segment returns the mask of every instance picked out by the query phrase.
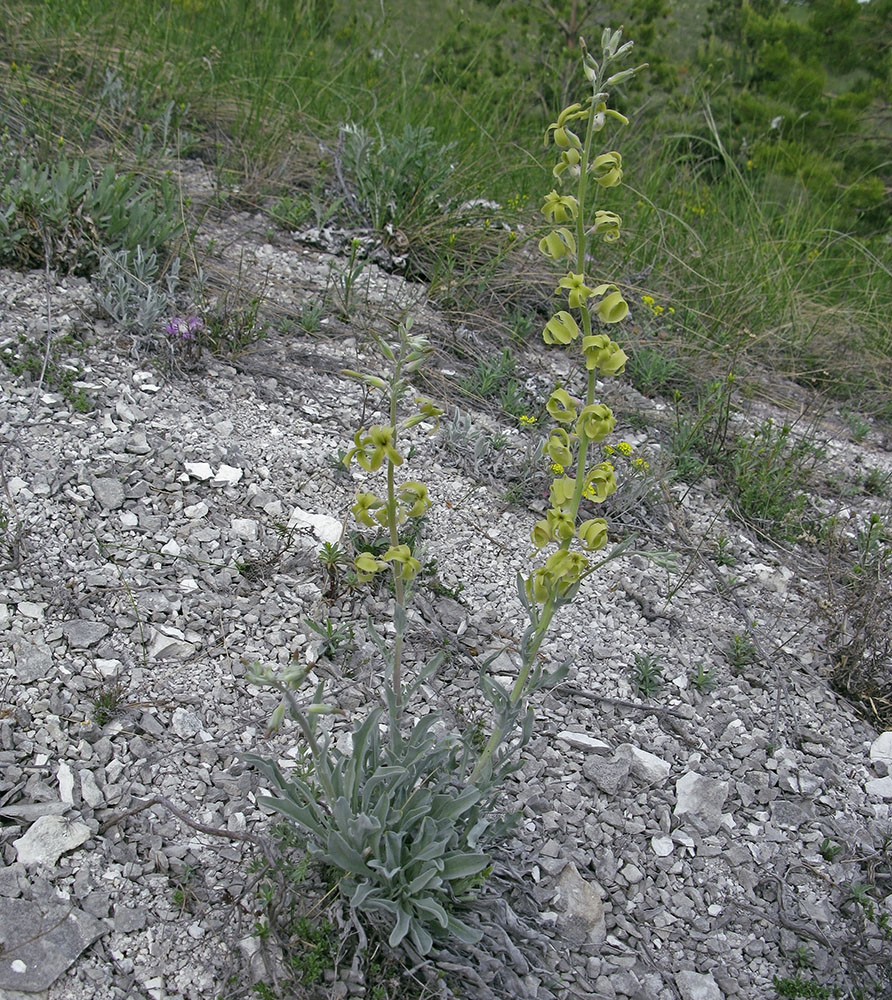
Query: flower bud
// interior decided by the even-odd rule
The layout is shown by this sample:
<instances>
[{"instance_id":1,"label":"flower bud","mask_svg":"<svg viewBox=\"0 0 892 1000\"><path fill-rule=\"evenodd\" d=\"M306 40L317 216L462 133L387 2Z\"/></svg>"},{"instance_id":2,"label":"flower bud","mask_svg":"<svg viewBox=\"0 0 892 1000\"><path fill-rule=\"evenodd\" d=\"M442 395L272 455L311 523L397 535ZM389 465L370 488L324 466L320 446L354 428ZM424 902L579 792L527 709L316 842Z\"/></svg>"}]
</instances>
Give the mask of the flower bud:
<instances>
[{"instance_id":1,"label":"flower bud","mask_svg":"<svg viewBox=\"0 0 892 1000\"><path fill-rule=\"evenodd\" d=\"M562 152L561 157L558 163L553 169L553 176L559 179L563 173L569 171L569 176L577 176L579 172L579 166L581 159L581 155L579 151L573 147Z\"/></svg>"}]
</instances>

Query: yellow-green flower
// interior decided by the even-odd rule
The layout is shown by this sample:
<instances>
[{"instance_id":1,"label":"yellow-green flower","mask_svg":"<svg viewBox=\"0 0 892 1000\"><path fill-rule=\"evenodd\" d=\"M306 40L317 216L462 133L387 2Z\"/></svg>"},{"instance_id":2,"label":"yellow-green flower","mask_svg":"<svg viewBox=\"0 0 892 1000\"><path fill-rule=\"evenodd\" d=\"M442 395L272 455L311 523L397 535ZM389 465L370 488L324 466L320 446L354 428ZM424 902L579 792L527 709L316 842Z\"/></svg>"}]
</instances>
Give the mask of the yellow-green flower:
<instances>
[{"instance_id":1,"label":"yellow-green flower","mask_svg":"<svg viewBox=\"0 0 892 1000\"><path fill-rule=\"evenodd\" d=\"M595 551L604 547L607 542L607 521L601 518L587 520L580 524L577 531L577 536L585 547L590 551Z\"/></svg>"},{"instance_id":2,"label":"yellow-green flower","mask_svg":"<svg viewBox=\"0 0 892 1000\"><path fill-rule=\"evenodd\" d=\"M357 576L357 580L361 583L367 582L372 579L375 573L380 571L390 569L389 564L379 559L371 552L366 551L358 554L354 561L354 566Z\"/></svg>"},{"instance_id":3,"label":"yellow-green flower","mask_svg":"<svg viewBox=\"0 0 892 1000\"><path fill-rule=\"evenodd\" d=\"M560 279L557 293L562 289L568 289L568 302L569 308L580 308L584 303L587 297L593 293L592 289L585 285L584 279L584 275L570 272L564 278Z\"/></svg>"},{"instance_id":4,"label":"yellow-green flower","mask_svg":"<svg viewBox=\"0 0 892 1000\"><path fill-rule=\"evenodd\" d=\"M554 540L553 537L551 526L547 520L540 520L535 523L531 533L531 539L534 546L539 550Z\"/></svg>"},{"instance_id":5,"label":"yellow-green flower","mask_svg":"<svg viewBox=\"0 0 892 1000\"><path fill-rule=\"evenodd\" d=\"M582 552L560 549L548 557L543 568L550 579L556 586L558 594L563 595L572 586L579 581L588 568L588 562Z\"/></svg>"},{"instance_id":6,"label":"yellow-green flower","mask_svg":"<svg viewBox=\"0 0 892 1000\"><path fill-rule=\"evenodd\" d=\"M547 453L558 468L563 473L563 467L572 465L573 457L570 448L570 438L568 432L562 428L555 428L551 433L546 448Z\"/></svg>"},{"instance_id":7,"label":"yellow-green flower","mask_svg":"<svg viewBox=\"0 0 892 1000\"><path fill-rule=\"evenodd\" d=\"M550 491L550 503L553 508L560 509L567 508L571 503L573 499L576 486L576 482L575 478L568 477L556 478L552 483Z\"/></svg>"},{"instance_id":8,"label":"yellow-green flower","mask_svg":"<svg viewBox=\"0 0 892 1000\"><path fill-rule=\"evenodd\" d=\"M543 339L546 344L556 344L567 345L576 339L579 335L579 328L573 316L569 312L561 310L547 323L543 333Z\"/></svg>"},{"instance_id":9,"label":"yellow-green flower","mask_svg":"<svg viewBox=\"0 0 892 1000\"><path fill-rule=\"evenodd\" d=\"M559 388L554 390L546 404L546 409L553 419L561 423L571 423L576 417L576 408L571 396L563 389Z\"/></svg>"},{"instance_id":10,"label":"yellow-green flower","mask_svg":"<svg viewBox=\"0 0 892 1000\"><path fill-rule=\"evenodd\" d=\"M598 334L582 338L582 347L585 357L586 369L591 370L599 369L603 375L608 376L622 374L627 360L627 356L617 343L613 341L605 334Z\"/></svg>"},{"instance_id":11,"label":"yellow-green flower","mask_svg":"<svg viewBox=\"0 0 892 1000\"><path fill-rule=\"evenodd\" d=\"M406 516L415 518L423 516L432 505L426 486L418 481L408 481L399 487L399 496Z\"/></svg>"},{"instance_id":12,"label":"yellow-green flower","mask_svg":"<svg viewBox=\"0 0 892 1000\"><path fill-rule=\"evenodd\" d=\"M344 459L344 464L349 466L351 460L355 456L361 467L368 471L377 471L381 466L385 458L394 465L398 467L402 462L402 458L393 446L394 431L392 427L381 425L374 425L368 429L363 437L363 430L358 430L354 436L355 447L348 452Z\"/></svg>"},{"instance_id":13,"label":"yellow-green flower","mask_svg":"<svg viewBox=\"0 0 892 1000\"><path fill-rule=\"evenodd\" d=\"M561 130L564 130L566 123L586 116L588 112L580 103L574 103L565 108L560 112L556 121L549 124L545 134L545 145L547 145L554 132L555 142L560 146L562 143L558 141L557 133Z\"/></svg>"},{"instance_id":14,"label":"yellow-green flower","mask_svg":"<svg viewBox=\"0 0 892 1000\"><path fill-rule=\"evenodd\" d=\"M595 212L595 222L591 232L596 235L601 235L606 242L612 242L619 238L622 221L621 217L617 214L609 211L600 210Z\"/></svg>"},{"instance_id":15,"label":"yellow-green flower","mask_svg":"<svg viewBox=\"0 0 892 1000\"><path fill-rule=\"evenodd\" d=\"M560 160L553 169L553 176L559 180L564 172L569 171L571 177L578 174L581 160L581 154L578 149L572 148L563 150Z\"/></svg>"},{"instance_id":16,"label":"yellow-green flower","mask_svg":"<svg viewBox=\"0 0 892 1000\"><path fill-rule=\"evenodd\" d=\"M619 322L627 316L629 311L628 306L615 284L602 284L593 289L593 294L604 296L597 307L597 313L602 322L609 324Z\"/></svg>"},{"instance_id":17,"label":"yellow-green flower","mask_svg":"<svg viewBox=\"0 0 892 1000\"><path fill-rule=\"evenodd\" d=\"M617 490L617 482L613 466L606 462L602 462L587 474L585 483L584 494L587 498L596 503L600 503Z\"/></svg>"},{"instance_id":18,"label":"yellow-green flower","mask_svg":"<svg viewBox=\"0 0 892 1000\"><path fill-rule=\"evenodd\" d=\"M565 222L575 220L578 214L578 203L576 198L570 195L564 196L560 195L553 189L545 198L541 211L545 218L550 222L558 225Z\"/></svg>"},{"instance_id":19,"label":"yellow-green flower","mask_svg":"<svg viewBox=\"0 0 892 1000\"><path fill-rule=\"evenodd\" d=\"M546 517L553 537L560 541L567 541L573 537L575 528L574 521L568 512L558 509L550 509L547 513Z\"/></svg>"},{"instance_id":20,"label":"yellow-green flower","mask_svg":"<svg viewBox=\"0 0 892 1000\"><path fill-rule=\"evenodd\" d=\"M387 562L394 563L394 571L402 580L407 581L413 579L421 567L419 560L411 555L411 551L408 545L400 544L389 548L381 557Z\"/></svg>"},{"instance_id":21,"label":"yellow-green flower","mask_svg":"<svg viewBox=\"0 0 892 1000\"><path fill-rule=\"evenodd\" d=\"M631 444L624 440L617 443L616 449L621 454L625 456L630 456L634 449Z\"/></svg>"},{"instance_id":22,"label":"yellow-green flower","mask_svg":"<svg viewBox=\"0 0 892 1000\"><path fill-rule=\"evenodd\" d=\"M521 426L532 426L537 422L537 418L532 416L526 415L522 415L518 418Z\"/></svg>"},{"instance_id":23,"label":"yellow-green flower","mask_svg":"<svg viewBox=\"0 0 892 1000\"><path fill-rule=\"evenodd\" d=\"M602 403L586 406L580 413L576 425L576 434L593 442L598 442L602 440L613 430L616 421L611 409Z\"/></svg>"},{"instance_id":24,"label":"yellow-green flower","mask_svg":"<svg viewBox=\"0 0 892 1000\"><path fill-rule=\"evenodd\" d=\"M576 255L576 241L571 231L563 227L552 232L540 240L538 245L541 253L553 260L559 260L565 257Z\"/></svg>"},{"instance_id":25,"label":"yellow-green flower","mask_svg":"<svg viewBox=\"0 0 892 1000\"><path fill-rule=\"evenodd\" d=\"M356 503L350 508L357 522L370 527L376 527L381 523L379 519L373 519L372 511L382 511L385 505L375 494L361 492L357 494Z\"/></svg>"},{"instance_id":26,"label":"yellow-green flower","mask_svg":"<svg viewBox=\"0 0 892 1000\"><path fill-rule=\"evenodd\" d=\"M601 186L607 188L619 185L623 177L621 153L614 151L597 156L592 163L590 168L595 179Z\"/></svg>"}]
</instances>

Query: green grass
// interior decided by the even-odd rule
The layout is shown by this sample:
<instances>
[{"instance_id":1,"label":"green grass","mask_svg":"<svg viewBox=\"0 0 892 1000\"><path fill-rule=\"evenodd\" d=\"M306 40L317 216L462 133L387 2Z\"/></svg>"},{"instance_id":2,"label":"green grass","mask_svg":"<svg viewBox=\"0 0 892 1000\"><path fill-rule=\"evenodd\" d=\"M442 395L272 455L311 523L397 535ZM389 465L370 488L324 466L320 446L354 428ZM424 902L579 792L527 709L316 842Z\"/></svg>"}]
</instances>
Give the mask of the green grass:
<instances>
[{"instance_id":1,"label":"green grass","mask_svg":"<svg viewBox=\"0 0 892 1000\"><path fill-rule=\"evenodd\" d=\"M243 0L174 0L170 3L50 0L0 0L0 69L8 95L0 105L0 134L10 148L47 161L63 152L163 177L183 156L198 156L216 169L219 198L266 209L283 225L317 224L323 220L399 228L407 239L410 274L431 282L436 297L456 312L487 308L506 329L515 328L517 313L546 312L552 279L545 268L524 272L511 245L522 223L533 236L543 175L536 137L562 95L552 92L575 59L546 15L527 12L521 20L499 13L511 4L445 2L418 14L415 0L385 6L368 0L344 8L324 0L254 3ZM634 122L623 138L627 185L610 194L626 221L622 243L629 298L651 295L668 310L657 317L643 306L634 315L659 341L673 346L663 366L643 350L629 368L644 391L664 391L693 370L768 369L835 392L888 419L892 413L883 385L892 370L892 344L887 331L892 285L882 234L853 236L839 228L841 208L764 162L740 161L726 151L722 122L700 128L712 91L692 73L697 35L683 28L705 4L680 4L674 24L662 23L647 53L656 66L649 82L622 100ZM495 203L464 214L459 206L476 197Z\"/></svg>"}]
</instances>

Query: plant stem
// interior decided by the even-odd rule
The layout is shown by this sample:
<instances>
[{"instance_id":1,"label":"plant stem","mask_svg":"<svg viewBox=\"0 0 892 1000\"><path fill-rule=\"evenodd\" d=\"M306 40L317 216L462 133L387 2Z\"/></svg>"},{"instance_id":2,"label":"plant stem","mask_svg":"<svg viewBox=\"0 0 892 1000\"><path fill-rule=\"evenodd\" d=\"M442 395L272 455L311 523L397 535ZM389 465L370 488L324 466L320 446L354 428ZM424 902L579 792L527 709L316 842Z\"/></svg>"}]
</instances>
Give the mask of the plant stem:
<instances>
[{"instance_id":1,"label":"plant stem","mask_svg":"<svg viewBox=\"0 0 892 1000\"><path fill-rule=\"evenodd\" d=\"M390 680L395 708L391 720L391 739L395 739L402 712L402 691L401 672L406 602L405 586L401 573L401 564L393 563L395 602L400 613L394 615L395 633L391 665L392 669ZM402 367L407 348L405 333L401 332L401 342L390 387L390 408L389 417L393 435L393 447L397 449L397 413ZM396 489L393 461L387 460L387 520L391 546L397 546L399 542Z\"/></svg>"}]
</instances>

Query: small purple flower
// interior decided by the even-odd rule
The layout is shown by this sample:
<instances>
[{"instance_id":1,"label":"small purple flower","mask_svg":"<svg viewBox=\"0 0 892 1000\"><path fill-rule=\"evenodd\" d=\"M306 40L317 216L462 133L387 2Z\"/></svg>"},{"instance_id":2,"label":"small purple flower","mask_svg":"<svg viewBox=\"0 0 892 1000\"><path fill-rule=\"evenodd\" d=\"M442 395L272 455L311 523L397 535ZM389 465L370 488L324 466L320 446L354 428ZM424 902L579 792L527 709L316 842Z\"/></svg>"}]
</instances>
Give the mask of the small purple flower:
<instances>
[{"instance_id":1,"label":"small purple flower","mask_svg":"<svg viewBox=\"0 0 892 1000\"><path fill-rule=\"evenodd\" d=\"M190 341L195 339L197 333L203 329L203 322L201 318L193 315L186 319L179 317L175 317L171 319L165 324L164 329L165 333L170 337L179 339L183 341Z\"/></svg>"}]
</instances>

